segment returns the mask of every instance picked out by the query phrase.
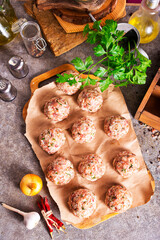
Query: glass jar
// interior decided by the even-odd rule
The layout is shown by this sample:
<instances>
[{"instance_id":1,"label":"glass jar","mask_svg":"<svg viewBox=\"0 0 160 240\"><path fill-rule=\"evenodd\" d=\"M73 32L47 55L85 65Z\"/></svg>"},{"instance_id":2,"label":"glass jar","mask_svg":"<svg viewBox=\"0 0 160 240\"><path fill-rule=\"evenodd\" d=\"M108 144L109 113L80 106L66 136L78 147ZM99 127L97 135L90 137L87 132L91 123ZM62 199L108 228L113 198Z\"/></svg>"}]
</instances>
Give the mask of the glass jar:
<instances>
[{"instance_id":1,"label":"glass jar","mask_svg":"<svg viewBox=\"0 0 160 240\"><path fill-rule=\"evenodd\" d=\"M47 45L45 41L42 37L39 25L37 23L30 21L28 21L23 24L20 29L20 33L26 48L29 54L33 57L38 57L42 56L45 50Z\"/></svg>"}]
</instances>

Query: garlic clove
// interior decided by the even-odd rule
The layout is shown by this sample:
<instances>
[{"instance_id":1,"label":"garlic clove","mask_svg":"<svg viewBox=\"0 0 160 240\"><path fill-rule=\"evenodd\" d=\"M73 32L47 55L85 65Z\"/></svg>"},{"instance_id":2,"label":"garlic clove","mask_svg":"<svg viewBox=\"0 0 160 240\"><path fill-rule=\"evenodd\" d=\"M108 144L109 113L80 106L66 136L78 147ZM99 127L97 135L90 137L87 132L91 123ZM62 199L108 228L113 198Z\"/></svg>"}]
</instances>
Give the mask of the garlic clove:
<instances>
[{"instance_id":1,"label":"garlic clove","mask_svg":"<svg viewBox=\"0 0 160 240\"><path fill-rule=\"evenodd\" d=\"M28 213L25 213L24 216L24 223L27 228L28 229L30 230L34 228L39 223L40 219L40 215L36 212L32 212Z\"/></svg>"}]
</instances>

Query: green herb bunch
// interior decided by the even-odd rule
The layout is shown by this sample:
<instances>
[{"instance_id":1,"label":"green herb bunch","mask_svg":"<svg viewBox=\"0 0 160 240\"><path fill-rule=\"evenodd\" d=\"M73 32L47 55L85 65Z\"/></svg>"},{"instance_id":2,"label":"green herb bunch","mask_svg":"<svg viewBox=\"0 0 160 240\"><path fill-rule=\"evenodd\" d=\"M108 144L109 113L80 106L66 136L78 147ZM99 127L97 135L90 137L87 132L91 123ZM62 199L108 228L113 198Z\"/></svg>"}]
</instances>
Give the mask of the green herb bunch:
<instances>
[{"instance_id":1,"label":"green herb bunch","mask_svg":"<svg viewBox=\"0 0 160 240\"><path fill-rule=\"evenodd\" d=\"M88 85L95 85L99 80L99 85L102 92L108 88L110 84L114 84L115 87L122 86L126 86L129 84L145 84L147 75L146 74L147 67L151 66L151 61L141 55L136 46L134 51L130 51L130 45L127 52L120 44L124 36L124 31L117 30L117 22L110 20L106 20L104 27L100 31L100 21L94 22L93 29L90 29L88 23L84 29L84 35L88 34L87 41L88 43L96 45L93 49L94 54L97 58L97 62L95 64L91 56L86 58L84 63L81 58L77 57L71 61L79 72L82 72L79 74L84 74L84 73L88 75L86 79L80 79L79 81L83 82L82 88ZM71 85L75 84L76 80L74 75L65 73L63 77L61 74L56 75L59 77L56 80L56 82L67 82ZM94 79L90 78L89 74L92 74L98 77L102 80ZM97 68L95 72L91 72L93 68Z\"/></svg>"}]
</instances>

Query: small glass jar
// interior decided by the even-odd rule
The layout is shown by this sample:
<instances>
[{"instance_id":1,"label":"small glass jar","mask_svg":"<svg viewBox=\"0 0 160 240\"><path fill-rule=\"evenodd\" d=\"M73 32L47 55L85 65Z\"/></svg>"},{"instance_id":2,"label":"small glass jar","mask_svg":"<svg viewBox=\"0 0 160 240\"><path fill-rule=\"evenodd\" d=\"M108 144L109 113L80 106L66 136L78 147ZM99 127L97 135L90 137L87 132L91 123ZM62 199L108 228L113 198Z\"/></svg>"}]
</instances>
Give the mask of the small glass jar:
<instances>
[{"instance_id":1,"label":"small glass jar","mask_svg":"<svg viewBox=\"0 0 160 240\"><path fill-rule=\"evenodd\" d=\"M42 37L39 25L36 23L32 21L28 21L23 24L20 29L20 33L26 48L29 54L33 57L39 57L43 55L47 45L45 41Z\"/></svg>"}]
</instances>

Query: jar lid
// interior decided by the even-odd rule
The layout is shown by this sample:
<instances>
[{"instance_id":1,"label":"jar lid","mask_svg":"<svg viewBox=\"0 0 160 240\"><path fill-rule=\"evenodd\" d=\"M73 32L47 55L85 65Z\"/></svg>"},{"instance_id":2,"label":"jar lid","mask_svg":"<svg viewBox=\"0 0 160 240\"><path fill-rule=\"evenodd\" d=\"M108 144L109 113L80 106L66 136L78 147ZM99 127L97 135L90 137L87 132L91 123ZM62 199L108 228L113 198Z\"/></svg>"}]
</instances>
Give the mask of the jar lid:
<instances>
[{"instance_id":1,"label":"jar lid","mask_svg":"<svg viewBox=\"0 0 160 240\"><path fill-rule=\"evenodd\" d=\"M19 19L12 24L12 28L11 29L14 34L15 32L15 34L20 32L20 29L22 25L26 22L27 22L27 19L23 18L21 18Z\"/></svg>"}]
</instances>

